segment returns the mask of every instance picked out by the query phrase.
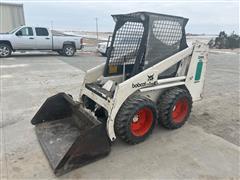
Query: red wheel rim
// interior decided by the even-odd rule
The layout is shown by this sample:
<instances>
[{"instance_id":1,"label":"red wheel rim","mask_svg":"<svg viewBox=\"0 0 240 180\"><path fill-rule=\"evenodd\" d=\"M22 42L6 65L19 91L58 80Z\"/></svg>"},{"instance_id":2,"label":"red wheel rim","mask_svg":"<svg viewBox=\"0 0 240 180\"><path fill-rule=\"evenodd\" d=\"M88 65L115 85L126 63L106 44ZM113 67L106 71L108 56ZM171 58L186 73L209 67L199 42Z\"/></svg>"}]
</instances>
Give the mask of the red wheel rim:
<instances>
[{"instance_id":1,"label":"red wheel rim","mask_svg":"<svg viewBox=\"0 0 240 180\"><path fill-rule=\"evenodd\" d=\"M174 106L172 110L172 118L175 123L181 123L185 118L187 116L189 107L187 98L184 97L178 100L177 101Z\"/></svg>"},{"instance_id":2,"label":"red wheel rim","mask_svg":"<svg viewBox=\"0 0 240 180\"><path fill-rule=\"evenodd\" d=\"M146 107L141 109L136 113L136 114L133 119L131 123L131 131L134 136L143 136L148 132L152 125L153 121L153 113L151 109Z\"/></svg>"}]
</instances>

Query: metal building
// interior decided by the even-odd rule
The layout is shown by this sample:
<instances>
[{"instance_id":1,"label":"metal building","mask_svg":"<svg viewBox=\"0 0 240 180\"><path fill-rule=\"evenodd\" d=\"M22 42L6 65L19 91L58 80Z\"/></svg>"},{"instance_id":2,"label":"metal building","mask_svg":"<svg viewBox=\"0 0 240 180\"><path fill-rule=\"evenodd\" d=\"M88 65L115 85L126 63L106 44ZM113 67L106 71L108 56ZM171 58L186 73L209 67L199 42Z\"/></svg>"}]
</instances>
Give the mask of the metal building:
<instances>
[{"instance_id":1,"label":"metal building","mask_svg":"<svg viewBox=\"0 0 240 180\"><path fill-rule=\"evenodd\" d=\"M24 14L23 4L4 3L2 3L0 2L0 33L8 32L9 31L21 25L25 25L25 21Z\"/></svg>"}]
</instances>

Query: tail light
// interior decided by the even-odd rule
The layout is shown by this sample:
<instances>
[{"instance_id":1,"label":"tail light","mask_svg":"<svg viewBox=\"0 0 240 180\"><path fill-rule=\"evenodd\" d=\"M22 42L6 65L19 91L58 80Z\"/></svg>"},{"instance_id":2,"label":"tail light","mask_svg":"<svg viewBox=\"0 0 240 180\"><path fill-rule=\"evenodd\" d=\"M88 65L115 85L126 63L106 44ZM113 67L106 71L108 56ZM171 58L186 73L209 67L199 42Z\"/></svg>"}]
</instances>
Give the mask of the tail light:
<instances>
[{"instance_id":1,"label":"tail light","mask_svg":"<svg viewBox=\"0 0 240 180\"><path fill-rule=\"evenodd\" d=\"M83 45L83 38L80 39L80 44Z\"/></svg>"}]
</instances>

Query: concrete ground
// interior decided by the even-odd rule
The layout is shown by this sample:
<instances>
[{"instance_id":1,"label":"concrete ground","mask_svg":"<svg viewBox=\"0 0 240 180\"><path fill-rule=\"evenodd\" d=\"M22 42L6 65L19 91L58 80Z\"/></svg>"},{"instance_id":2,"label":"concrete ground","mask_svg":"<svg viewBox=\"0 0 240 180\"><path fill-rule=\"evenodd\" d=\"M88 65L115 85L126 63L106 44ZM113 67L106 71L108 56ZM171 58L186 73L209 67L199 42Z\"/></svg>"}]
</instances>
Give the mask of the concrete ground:
<instances>
[{"instance_id":1,"label":"concrete ground","mask_svg":"<svg viewBox=\"0 0 240 180\"><path fill-rule=\"evenodd\" d=\"M240 147L239 88L239 54L235 53L214 52L209 54L209 58L204 95L205 96L203 100L194 104L193 110L188 122L184 127L177 130L171 131L156 127L151 137L146 141L140 144L133 146L126 145L120 141L116 141L112 146L112 150L109 156L96 162L75 170L58 178L61 179L77 179L81 178L86 179L147 179L152 178L159 179L174 178L172 179L198 178L202 179L235 178L240 178ZM16 55L10 58L4 58L0 59L1 65L1 122L0 126L1 136L1 156L0 160L1 166L1 179L52 179L56 178L52 172L47 160L42 151L35 134L34 127L30 124L30 120L46 98L61 91L69 93L73 95L74 99L77 99L80 86L83 79L84 71L101 63L105 62L105 58L90 52L80 52L75 56L70 58L59 56L53 53L41 55L40 54L26 55Z\"/></svg>"}]
</instances>

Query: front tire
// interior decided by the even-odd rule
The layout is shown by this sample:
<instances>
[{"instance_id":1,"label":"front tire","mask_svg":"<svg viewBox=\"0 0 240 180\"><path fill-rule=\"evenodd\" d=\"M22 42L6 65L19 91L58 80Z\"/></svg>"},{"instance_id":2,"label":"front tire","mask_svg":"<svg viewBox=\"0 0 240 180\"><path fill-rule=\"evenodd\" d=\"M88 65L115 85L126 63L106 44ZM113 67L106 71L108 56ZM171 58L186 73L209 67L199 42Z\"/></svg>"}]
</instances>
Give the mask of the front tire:
<instances>
[{"instance_id":1,"label":"front tire","mask_svg":"<svg viewBox=\"0 0 240 180\"><path fill-rule=\"evenodd\" d=\"M64 56L70 57L74 56L75 52L76 52L76 48L72 45L64 45L63 50L62 51Z\"/></svg>"},{"instance_id":2,"label":"front tire","mask_svg":"<svg viewBox=\"0 0 240 180\"><path fill-rule=\"evenodd\" d=\"M107 58L108 57L110 56L110 49L109 46L106 50L106 54L105 52Z\"/></svg>"},{"instance_id":3,"label":"front tire","mask_svg":"<svg viewBox=\"0 0 240 180\"><path fill-rule=\"evenodd\" d=\"M7 44L0 44L0 57L2 58L11 56L12 52L12 51L11 47Z\"/></svg>"},{"instance_id":4,"label":"front tire","mask_svg":"<svg viewBox=\"0 0 240 180\"><path fill-rule=\"evenodd\" d=\"M63 51L61 50L57 50L57 53L62 56L64 55Z\"/></svg>"},{"instance_id":5,"label":"front tire","mask_svg":"<svg viewBox=\"0 0 240 180\"><path fill-rule=\"evenodd\" d=\"M101 55L105 57L107 57L106 54L107 53L102 53L100 52Z\"/></svg>"},{"instance_id":6,"label":"front tire","mask_svg":"<svg viewBox=\"0 0 240 180\"><path fill-rule=\"evenodd\" d=\"M123 104L118 113L115 120L114 128L116 135L120 138L125 142L129 144L135 144L139 143L143 141L151 134L155 124L155 121L157 117L156 107L154 102L147 98L142 96L134 96L136 97L131 97L126 100Z\"/></svg>"},{"instance_id":7,"label":"front tire","mask_svg":"<svg viewBox=\"0 0 240 180\"><path fill-rule=\"evenodd\" d=\"M160 97L158 103L158 110L159 114L158 119L159 124L168 129L176 129L182 127L188 119L189 116L191 111L192 105L192 99L190 94L188 90L180 88L175 88L165 91Z\"/></svg>"}]
</instances>

